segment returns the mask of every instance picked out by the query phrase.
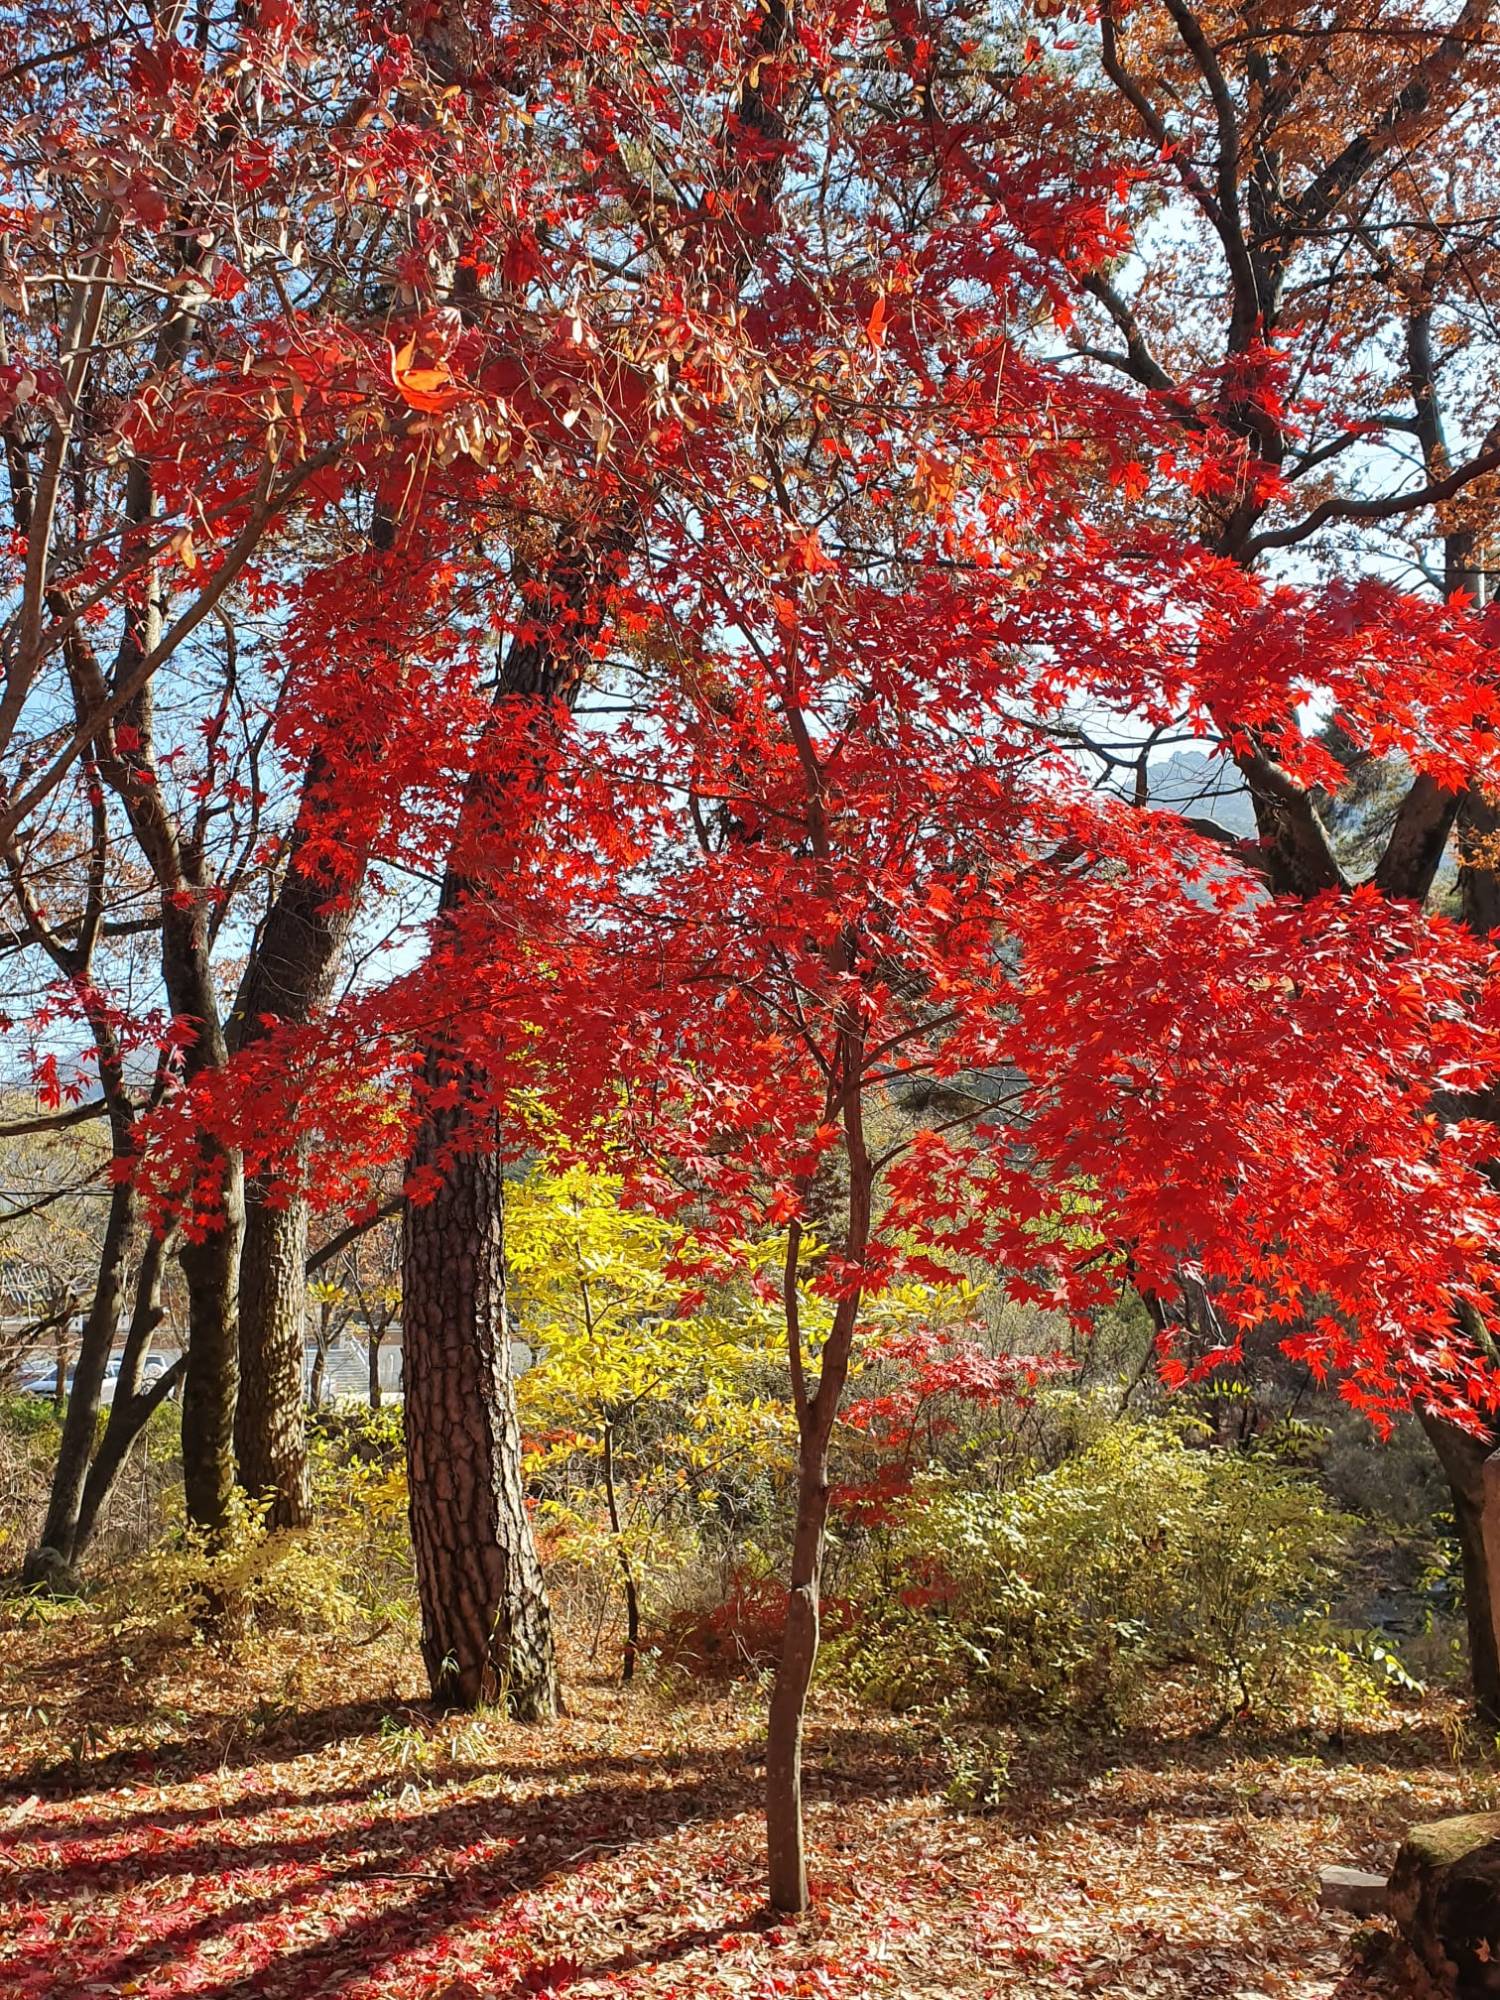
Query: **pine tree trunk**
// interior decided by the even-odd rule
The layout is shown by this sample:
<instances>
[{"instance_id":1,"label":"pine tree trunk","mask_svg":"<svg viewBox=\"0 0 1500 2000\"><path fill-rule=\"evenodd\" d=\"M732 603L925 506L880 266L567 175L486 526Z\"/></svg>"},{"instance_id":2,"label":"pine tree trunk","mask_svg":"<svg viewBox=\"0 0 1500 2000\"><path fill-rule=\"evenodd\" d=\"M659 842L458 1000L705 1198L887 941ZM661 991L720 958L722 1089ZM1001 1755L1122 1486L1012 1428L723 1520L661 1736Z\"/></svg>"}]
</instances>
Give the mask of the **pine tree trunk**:
<instances>
[{"instance_id":1,"label":"pine tree trunk","mask_svg":"<svg viewBox=\"0 0 1500 2000\"><path fill-rule=\"evenodd\" d=\"M497 1145L449 1163L435 1199L424 1205L407 1204L403 1225L404 1388L412 1531L422 1611L422 1651L434 1698L442 1705L466 1709L499 1703L520 1720L548 1719L558 1712L558 1688L550 1615L522 1483L520 1430L510 1371L505 1302L502 1169ZM414 1166L437 1164L452 1133L451 1113L428 1118L414 1155Z\"/></svg>"},{"instance_id":2,"label":"pine tree trunk","mask_svg":"<svg viewBox=\"0 0 1500 2000\"><path fill-rule=\"evenodd\" d=\"M404 1203L402 1265L404 1393L412 1527L424 1627L424 1657L435 1700L462 1708L499 1700L519 1719L547 1718L558 1712L559 1696L549 1608L524 1496L519 1425L510 1373L504 1275L502 1145L496 1120L473 1115L485 1095L485 1079L453 1059L438 1036L425 1052L422 1088L443 1093L458 1108L427 1112L410 1161L412 1171L435 1173L439 1192L427 1204ZM484 883L492 837L513 812L534 812L541 796L542 747L557 705L570 706L603 612L602 584L614 573L628 537L620 530L557 551L548 579L555 607L570 610L573 623L511 641L496 697L497 713L521 701L533 715L539 749L537 766L506 769L490 740L482 744L468 782L439 901L439 933Z\"/></svg>"},{"instance_id":3,"label":"pine tree trunk","mask_svg":"<svg viewBox=\"0 0 1500 2000\"><path fill-rule=\"evenodd\" d=\"M306 1341L307 1208L297 1199L279 1207L268 1202L264 1185L256 1179L247 1190L246 1223L239 1292L240 1391L234 1422L239 1481L247 1494L266 1505L266 1526L273 1531L306 1527L313 1517L303 1404L303 1376Z\"/></svg>"}]
</instances>

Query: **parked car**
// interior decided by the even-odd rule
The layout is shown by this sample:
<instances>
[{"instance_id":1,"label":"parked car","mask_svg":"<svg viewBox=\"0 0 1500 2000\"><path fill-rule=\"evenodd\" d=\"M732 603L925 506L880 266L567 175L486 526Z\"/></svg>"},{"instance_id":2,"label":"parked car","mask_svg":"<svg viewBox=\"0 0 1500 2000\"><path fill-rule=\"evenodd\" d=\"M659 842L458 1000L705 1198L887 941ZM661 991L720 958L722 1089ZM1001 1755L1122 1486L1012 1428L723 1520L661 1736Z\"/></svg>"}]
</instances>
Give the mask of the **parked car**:
<instances>
[{"instance_id":1,"label":"parked car","mask_svg":"<svg viewBox=\"0 0 1500 2000\"><path fill-rule=\"evenodd\" d=\"M20 1392L51 1400L56 1394L56 1371L54 1366L29 1369L18 1380L17 1387ZM107 1367L101 1384L100 1401L103 1406L112 1405L119 1381L119 1363L113 1359ZM64 1394L71 1395L76 1374L76 1364L67 1369L64 1379Z\"/></svg>"},{"instance_id":2,"label":"parked car","mask_svg":"<svg viewBox=\"0 0 1500 2000\"><path fill-rule=\"evenodd\" d=\"M20 1377L17 1385L21 1392L49 1400L55 1395L57 1380L55 1368L49 1365L29 1370ZM77 1367L69 1366L64 1375L64 1395L71 1394Z\"/></svg>"},{"instance_id":3,"label":"parked car","mask_svg":"<svg viewBox=\"0 0 1500 2000\"><path fill-rule=\"evenodd\" d=\"M33 1364L18 1376L15 1383L15 1392L51 1400L56 1394L56 1364ZM141 1370L141 1388L148 1389L172 1366L177 1357L152 1354L144 1360ZM113 1356L108 1363L101 1385L100 1400L103 1407L112 1404L118 1389L120 1378L120 1360ZM67 1369L64 1380L64 1395L71 1395L76 1373L76 1362Z\"/></svg>"}]
</instances>

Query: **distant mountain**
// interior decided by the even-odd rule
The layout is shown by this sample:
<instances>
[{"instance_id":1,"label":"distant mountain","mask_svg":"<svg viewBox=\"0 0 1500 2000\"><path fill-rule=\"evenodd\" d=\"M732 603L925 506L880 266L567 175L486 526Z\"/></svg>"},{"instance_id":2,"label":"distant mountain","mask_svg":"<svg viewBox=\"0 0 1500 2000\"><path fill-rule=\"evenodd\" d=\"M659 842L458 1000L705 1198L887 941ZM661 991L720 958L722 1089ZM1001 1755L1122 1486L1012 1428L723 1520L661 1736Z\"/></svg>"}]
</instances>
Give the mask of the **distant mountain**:
<instances>
[{"instance_id":1,"label":"distant mountain","mask_svg":"<svg viewBox=\"0 0 1500 2000\"><path fill-rule=\"evenodd\" d=\"M1251 797L1231 760L1185 748L1148 767L1150 803L1211 819L1236 836L1254 839L1257 831Z\"/></svg>"}]
</instances>

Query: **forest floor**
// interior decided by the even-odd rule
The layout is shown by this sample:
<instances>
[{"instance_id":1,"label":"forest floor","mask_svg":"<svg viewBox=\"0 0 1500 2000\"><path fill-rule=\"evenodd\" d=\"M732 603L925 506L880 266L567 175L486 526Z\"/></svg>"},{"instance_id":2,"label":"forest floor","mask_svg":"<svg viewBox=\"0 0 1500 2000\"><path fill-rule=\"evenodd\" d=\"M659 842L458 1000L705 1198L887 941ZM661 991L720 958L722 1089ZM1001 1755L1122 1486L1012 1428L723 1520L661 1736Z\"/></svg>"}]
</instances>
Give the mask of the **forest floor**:
<instances>
[{"instance_id":1,"label":"forest floor","mask_svg":"<svg viewBox=\"0 0 1500 2000\"><path fill-rule=\"evenodd\" d=\"M432 1718L419 1707L413 1660L390 1640L368 1645L270 1637L233 1664L191 1645L153 1655L79 1618L41 1629L0 1624L0 1995L195 1996L195 2000L410 2000L521 2000L521 1996L895 2000L1070 1994L1245 2000L1369 2000L1403 1991L1402 1967L1382 1928L1316 1909L1317 1870L1325 1862L1385 1866L1406 1823L1495 1803L1494 1764L1456 1761L1457 1712L1435 1703L1380 1732L1329 1740L1038 1741L1018 1751L1000 1810L964 1817L945 1802L943 1770L896 1725L823 1696L810 1735L808 1781L817 1911L807 1923L770 1925L762 1912L757 1690L722 1689L689 1701L576 1676L567 1719L545 1729Z\"/></svg>"}]
</instances>

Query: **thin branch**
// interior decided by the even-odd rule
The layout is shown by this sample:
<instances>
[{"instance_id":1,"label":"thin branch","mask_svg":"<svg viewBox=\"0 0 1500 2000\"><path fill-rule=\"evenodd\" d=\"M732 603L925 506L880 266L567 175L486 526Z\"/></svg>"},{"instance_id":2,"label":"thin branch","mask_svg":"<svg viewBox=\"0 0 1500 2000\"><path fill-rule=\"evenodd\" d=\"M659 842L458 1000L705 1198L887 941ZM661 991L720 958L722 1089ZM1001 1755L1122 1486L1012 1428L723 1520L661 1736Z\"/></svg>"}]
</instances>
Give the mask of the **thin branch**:
<instances>
[{"instance_id":1,"label":"thin branch","mask_svg":"<svg viewBox=\"0 0 1500 2000\"><path fill-rule=\"evenodd\" d=\"M108 1115L109 1105L103 1097L78 1104L65 1112L41 1115L30 1119L0 1124L0 1138L11 1138L72 1127Z\"/></svg>"}]
</instances>

